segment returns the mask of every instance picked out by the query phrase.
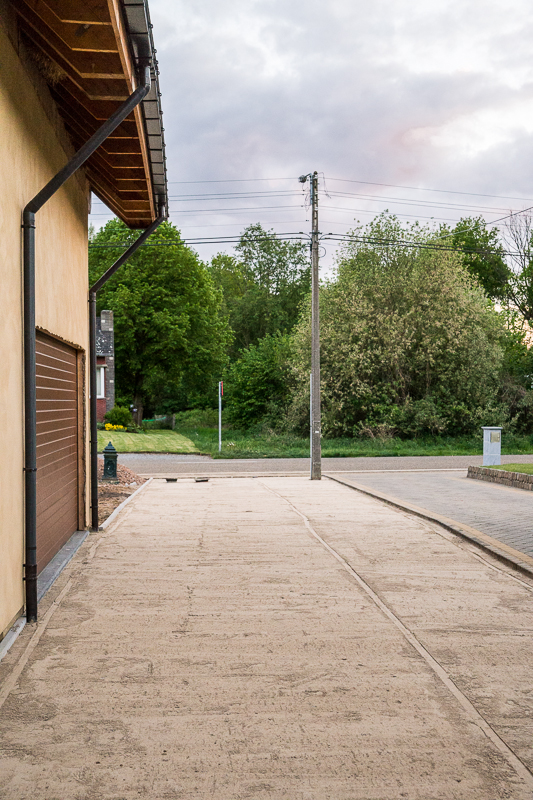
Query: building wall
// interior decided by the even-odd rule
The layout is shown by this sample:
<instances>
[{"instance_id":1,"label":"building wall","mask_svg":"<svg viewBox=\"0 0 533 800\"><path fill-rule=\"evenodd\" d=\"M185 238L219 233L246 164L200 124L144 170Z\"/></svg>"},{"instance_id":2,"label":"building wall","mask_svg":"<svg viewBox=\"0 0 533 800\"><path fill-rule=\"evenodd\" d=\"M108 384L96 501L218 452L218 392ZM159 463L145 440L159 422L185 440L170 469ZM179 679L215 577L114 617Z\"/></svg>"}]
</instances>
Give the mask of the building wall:
<instances>
[{"instance_id":1,"label":"building wall","mask_svg":"<svg viewBox=\"0 0 533 800\"><path fill-rule=\"evenodd\" d=\"M106 366L105 373L105 397L98 400L97 407L98 421L102 423L105 413L113 408L115 404L115 369L114 346L114 318L113 311L109 310L102 310L101 315L96 318L96 343L97 363Z\"/></svg>"},{"instance_id":2,"label":"building wall","mask_svg":"<svg viewBox=\"0 0 533 800\"><path fill-rule=\"evenodd\" d=\"M2 314L0 318L0 340L2 344L2 362L0 386L0 442L4 456L0 464L0 639L23 608L24 519L23 514L23 389L21 213L24 206L64 164L70 155L65 134L45 85L18 46L8 19L6 27L0 26L0 200L0 276L2 288ZM88 348L87 270L87 225L88 193L83 175L71 179L36 216L36 322L38 327L78 348L83 366ZM84 454L88 459L87 425L85 420L83 435L85 439ZM83 400L87 409L87 382L84 375ZM88 497L88 487L83 485L84 497Z\"/></svg>"},{"instance_id":3,"label":"building wall","mask_svg":"<svg viewBox=\"0 0 533 800\"><path fill-rule=\"evenodd\" d=\"M104 392L105 396L101 398L97 398L97 422L103 422L107 409L107 393L108 389L107 384L107 367L104 371ZM106 356L97 356L97 367L101 366L105 366L106 362Z\"/></svg>"}]
</instances>

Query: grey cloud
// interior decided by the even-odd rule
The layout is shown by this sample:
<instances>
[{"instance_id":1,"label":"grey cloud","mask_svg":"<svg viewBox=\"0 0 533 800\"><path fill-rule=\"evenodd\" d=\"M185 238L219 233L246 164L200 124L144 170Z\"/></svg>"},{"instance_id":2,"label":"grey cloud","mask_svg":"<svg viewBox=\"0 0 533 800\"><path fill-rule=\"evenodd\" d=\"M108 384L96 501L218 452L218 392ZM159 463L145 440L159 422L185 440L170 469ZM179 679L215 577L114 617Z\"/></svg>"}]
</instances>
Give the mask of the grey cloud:
<instances>
[{"instance_id":1,"label":"grey cloud","mask_svg":"<svg viewBox=\"0 0 533 800\"><path fill-rule=\"evenodd\" d=\"M510 0L506 5L476 1L432 3L402 0L329 0L206 0L202 2L154 0L150 3L160 66L170 181L183 181L295 176L315 168L330 176L500 194L531 193L530 157L533 139L518 122L511 142L496 143L472 157L455 147L434 145L433 135L455 121L490 108L503 115L517 96L531 102L529 46L533 29L533 11L523 0ZM187 219L184 226L208 224L209 218ZM200 185L186 191L204 191ZM224 216L211 220L221 225Z\"/></svg>"}]
</instances>

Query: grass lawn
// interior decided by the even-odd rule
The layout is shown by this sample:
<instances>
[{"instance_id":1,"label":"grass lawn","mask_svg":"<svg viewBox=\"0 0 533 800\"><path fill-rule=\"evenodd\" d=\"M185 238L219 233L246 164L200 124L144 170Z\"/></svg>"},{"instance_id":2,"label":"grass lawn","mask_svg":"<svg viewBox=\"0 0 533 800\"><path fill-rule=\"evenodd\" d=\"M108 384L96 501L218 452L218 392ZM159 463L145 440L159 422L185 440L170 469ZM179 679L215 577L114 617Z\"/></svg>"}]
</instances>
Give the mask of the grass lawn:
<instances>
[{"instance_id":1,"label":"grass lawn","mask_svg":"<svg viewBox=\"0 0 533 800\"><path fill-rule=\"evenodd\" d=\"M138 433L131 433L116 431L102 431L98 430L98 451L102 452L103 448L111 441L117 452L122 453L130 452L171 453L185 454L190 453L198 453L194 443L184 435L170 430L156 430Z\"/></svg>"},{"instance_id":2,"label":"grass lawn","mask_svg":"<svg viewBox=\"0 0 533 800\"><path fill-rule=\"evenodd\" d=\"M100 453L110 440L119 452L186 453L199 453L222 459L245 458L289 458L309 456L309 438L277 433L268 430L242 431L223 423L221 454L218 450L218 434L217 411L207 410L198 410L176 414L176 430L152 430L134 434L112 431L98 431L98 448ZM432 437L411 440L391 439L384 441L355 438L322 439L322 456L327 457L360 456L399 456L482 455L482 435L477 436L451 437ZM533 454L533 437L507 434L503 433L502 454ZM511 469L512 465L507 465L502 469Z\"/></svg>"},{"instance_id":3,"label":"grass lawn","mask_svg":"<svg viewBox=\"0 0 533 800\"><path fill-rule=\"evenodd\" d=\"M500 465L492 467L495 469L526 474L533 475L533 464L524 464L517 463L513 464Z\"/></svg>"},{"instance_id":4,"label":"grass lawn","mask_svg":"<svg viewBox=\"0 0 533 800\"><path fill-rule=\"evenodd\" d=\"M186 417L183 421L177 421L177 430L194 443L199 452L209 454L218 459L246 458L309 457L309 442L307 438L269 432L259 432L255 433L233 429L228 426L223 426L222 437L222 452L218 453L218 427L199 424L192 425ZM399 456L482 455L482 438L480 430L480 437L439 437L411 440L392 439L385 441L356 438L355 439L322 439L322 457L365 456ZM533 442L529 436L509 436L504 436L502 450L503 454L533 454Z\"/></svg>"}]
</instances>

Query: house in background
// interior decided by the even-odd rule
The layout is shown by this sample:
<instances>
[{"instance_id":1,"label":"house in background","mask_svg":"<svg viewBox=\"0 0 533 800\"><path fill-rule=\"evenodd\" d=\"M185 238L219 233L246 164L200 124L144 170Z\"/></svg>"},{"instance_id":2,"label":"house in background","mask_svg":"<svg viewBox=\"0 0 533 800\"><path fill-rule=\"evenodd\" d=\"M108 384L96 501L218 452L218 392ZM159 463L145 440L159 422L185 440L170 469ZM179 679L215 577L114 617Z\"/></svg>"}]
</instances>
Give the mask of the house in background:
<instances>
[{"instance_id":1,"label":"house in background","mask_svg":"<svg viewBox=\"0 0 533 800\"><path fill-rule=\"evenodd\" d=\"M102 310L101 316L96 318L96 344L97 366L97 422L103 422L105 413L115 406L115 369L114 346L114 334L113 311Z\"/></svg>"},{"instance_id":2,"label":"house in background","mask_svg":"<svg viewBox=\"0 0 533 800\"><path fill-rule=\"evenodd\" d=\"M88 216L91 190L131 229L145 229L158 218L167 201L166 176L158 75L147 0L0 0L0 209L2 310L0 330L3 351L0 386L0 442L5 455L0 464L0 640L26 608L28 579L35 590L35 580L77 531L86 531L90 520L89 426ZM43 190L93 136L127 102L139 101L70 178L39 205ZM35 236L35 257L27 244Z\"/></svg>"}]
</instances>

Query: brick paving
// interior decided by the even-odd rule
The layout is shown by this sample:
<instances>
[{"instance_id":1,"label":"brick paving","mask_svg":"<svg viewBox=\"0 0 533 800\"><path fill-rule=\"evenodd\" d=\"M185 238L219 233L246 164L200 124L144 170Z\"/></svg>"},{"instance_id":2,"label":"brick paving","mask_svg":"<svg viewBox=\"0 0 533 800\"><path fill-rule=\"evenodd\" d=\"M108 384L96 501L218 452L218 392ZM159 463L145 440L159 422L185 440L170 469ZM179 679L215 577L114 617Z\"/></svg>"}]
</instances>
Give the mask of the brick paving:
<instances>
[{"instance_id":1,"label":"brick paving","mask_svg":"<svg viewBox=\"0 0 533 800\"><path fill-rule=\"evenodd\" d=\"M466 478L466 472L442 472L404 473L394 472L371 473L357 472L342 475L343 480L350 480L402 501L421 507L431 513L439 514L468 525L527 555L533 556L533 493L522 490ZM521 460L525 462L525 457L521 456Z\"/></svg>"}]
</instances>

